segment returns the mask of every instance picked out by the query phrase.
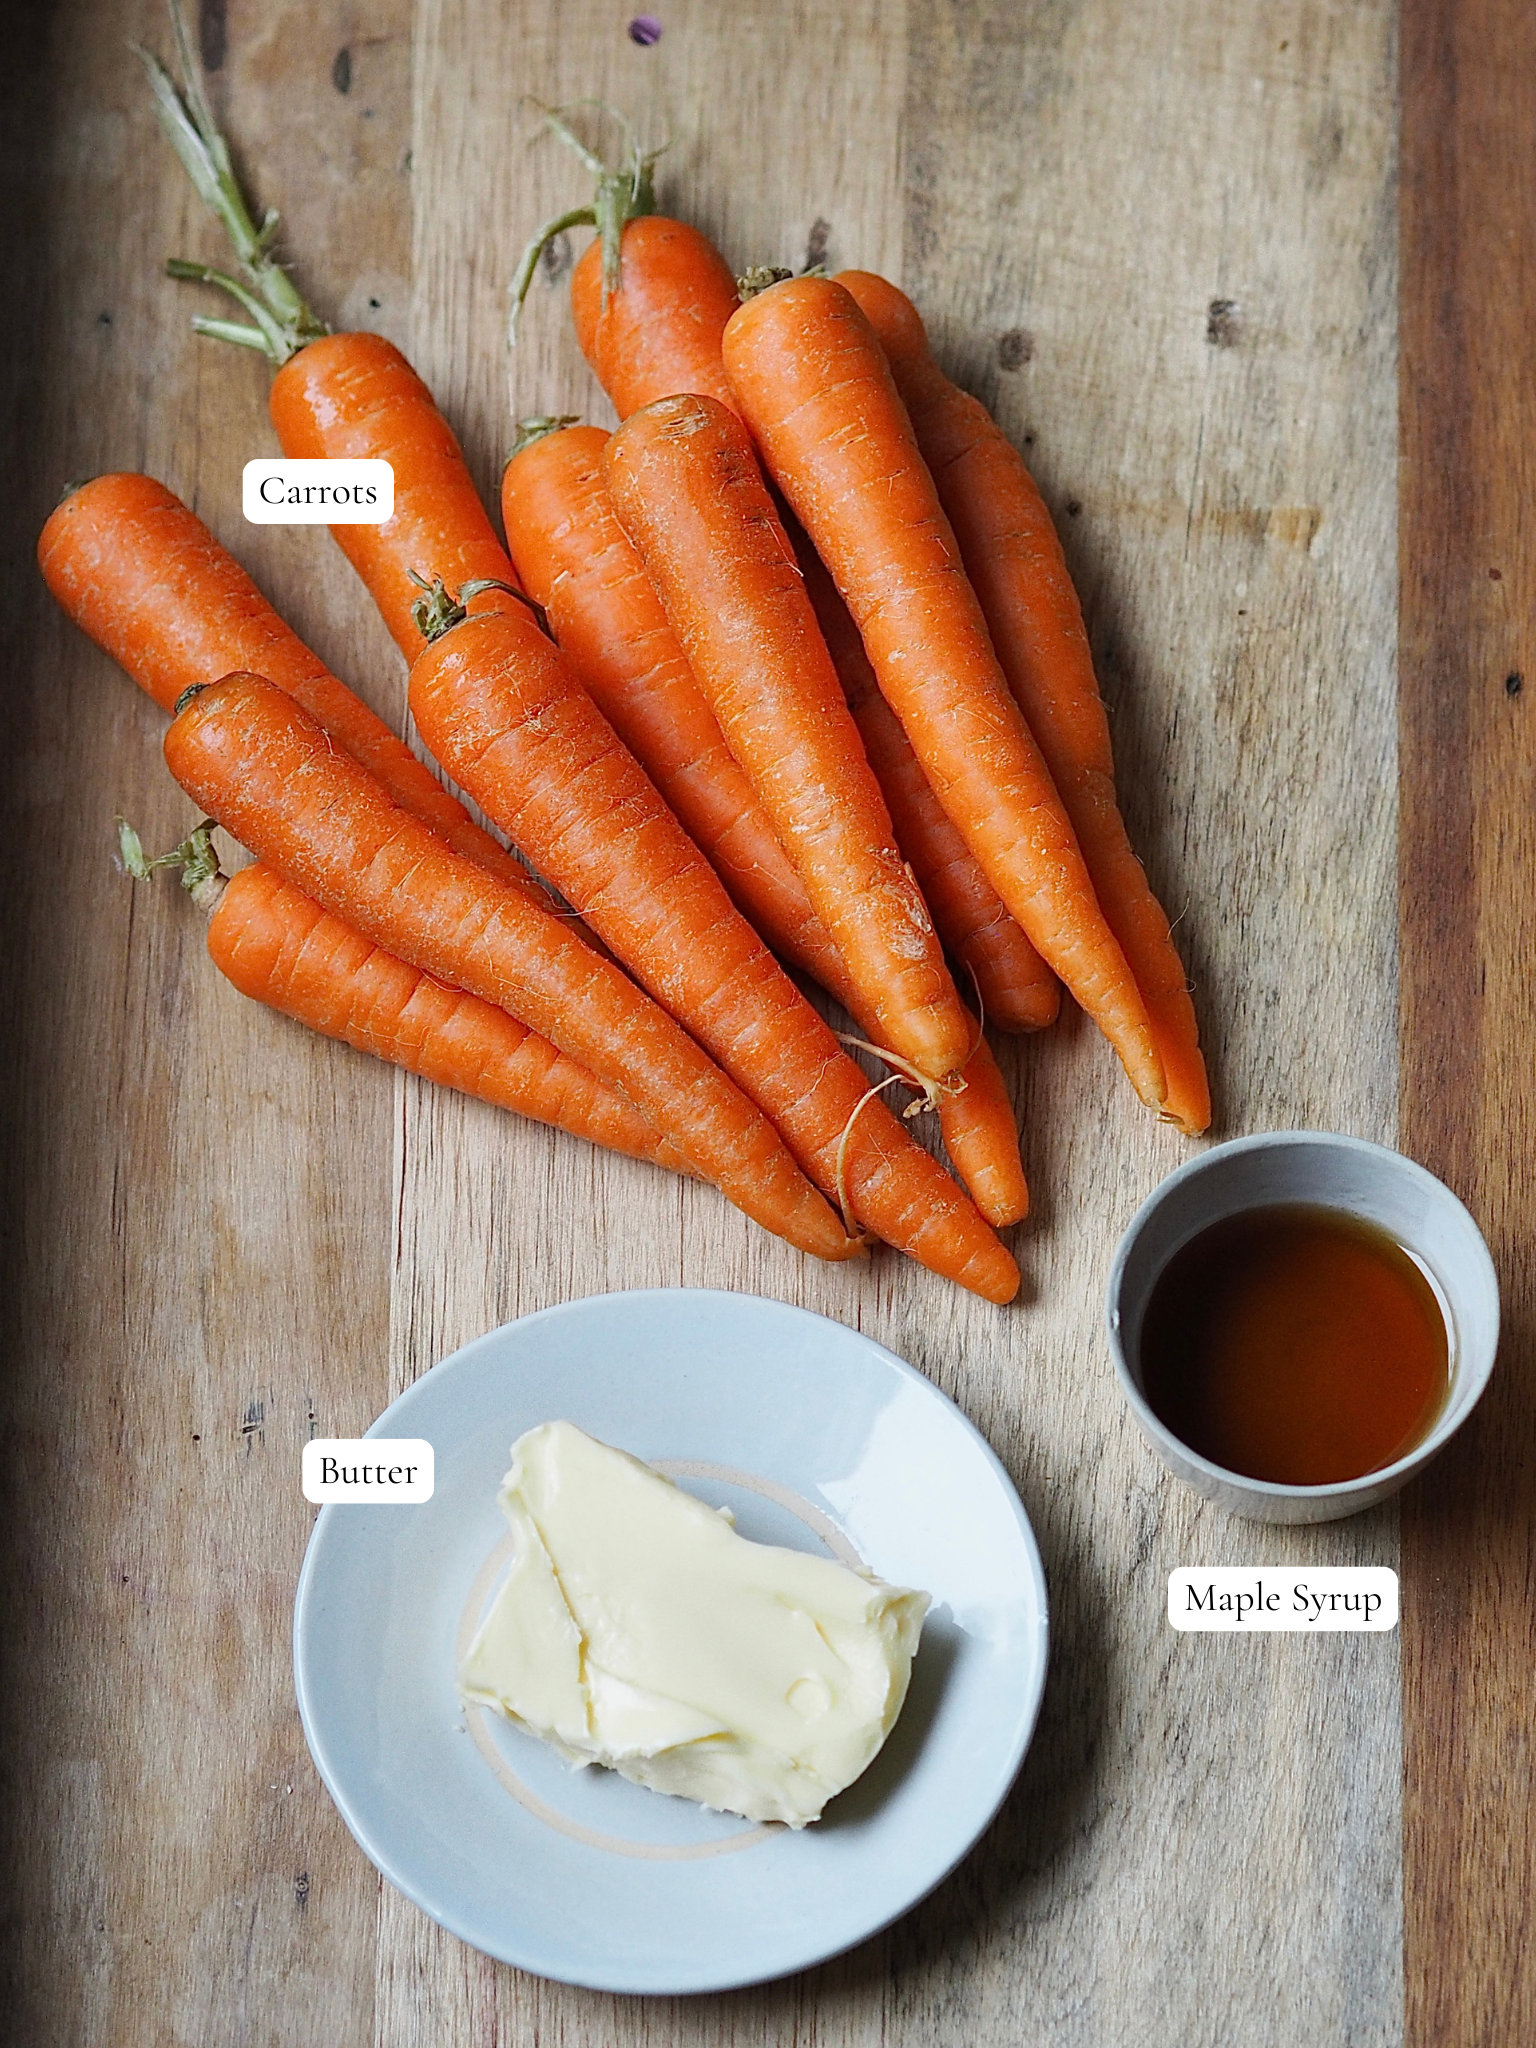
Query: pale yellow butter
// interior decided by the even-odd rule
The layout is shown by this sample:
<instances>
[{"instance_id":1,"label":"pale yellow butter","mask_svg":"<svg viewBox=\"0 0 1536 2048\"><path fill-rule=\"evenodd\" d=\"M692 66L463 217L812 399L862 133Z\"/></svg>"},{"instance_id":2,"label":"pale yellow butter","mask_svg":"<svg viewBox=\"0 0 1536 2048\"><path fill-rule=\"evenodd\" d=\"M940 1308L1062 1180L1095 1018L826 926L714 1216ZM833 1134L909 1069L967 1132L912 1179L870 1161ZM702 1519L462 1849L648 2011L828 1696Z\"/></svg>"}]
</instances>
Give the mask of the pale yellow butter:
<instances>
[{"instance_id":1,"label":"pale yellow butter","mask_svg":"<svg viewBox=\"0 0 1536 2048\"><path fill-rule=\"evenodd\" d=\"M901 1710L928 1600L823 1558L748 1541L714 1511L633 1457L596 1442L570 1423L554 1421L519 1437L499 1499L515 1536L510 1573L465 1656L458 1679L464 1698L501 1711L577 1764L601 1763L644 1785L751 1818L803 1826L861 1774L879 1750Z\"/></svg>"}]
</instances>

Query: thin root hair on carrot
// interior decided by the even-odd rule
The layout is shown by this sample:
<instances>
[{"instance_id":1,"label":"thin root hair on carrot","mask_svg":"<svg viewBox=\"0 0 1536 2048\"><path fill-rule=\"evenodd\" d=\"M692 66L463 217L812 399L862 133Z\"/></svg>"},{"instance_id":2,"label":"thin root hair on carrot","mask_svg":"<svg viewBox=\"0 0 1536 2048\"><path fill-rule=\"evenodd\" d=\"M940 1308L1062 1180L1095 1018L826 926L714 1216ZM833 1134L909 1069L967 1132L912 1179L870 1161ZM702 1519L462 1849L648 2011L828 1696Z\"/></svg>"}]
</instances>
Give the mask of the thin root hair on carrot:
<instances>
[{"instance_id":1,"label":"thin root hair on carrot","mask_svg":"<svg viewBox=\"0 0 1536 2048\"><path fill-rule=\"evenodd\" d=\"M856 1121L865 1107L883 1092L903 1079L901 1074L891 1074L885 1081L872 1085L851 1109L839 1138L835 1166L835 1189L845 1229L851 1241L867 1246L872 1241L868 1233L859 1231L852 1213L846 1175L847 1152Z\"/></svg>"},{"instance_id":2,"label":"thin root hair on carrot","mask_svg":"<svg viewBox=\"0 0 1536 2048\"><path fill-rule=\"evenodd\" d=\"M919 1091L918 1098L904 1110L903 1115L909 1119L937 1106L939 1096L963 1093L967 1085L961 1073L955 1077L934 1080L924 1075L912 1064L893 1052L854 1034L835 1030L834 1035L843 1043L865 1052L896 1069L890 1081L902 1081Z\"/></svg>"},{"instance_id":3,"label":"thin root hair on carrot","mask_svg":"<svg viewBox=\"0 0 1536 2048\"><path fill-rule=\"evenodd\" d=\"M976 999L977 1009L977 1031L975 1043L972 1050L972 1058L980 1046L985 1034L985 999L981 984L974 965L967 960L966 967Z\"/></svg>"}]
</instances>

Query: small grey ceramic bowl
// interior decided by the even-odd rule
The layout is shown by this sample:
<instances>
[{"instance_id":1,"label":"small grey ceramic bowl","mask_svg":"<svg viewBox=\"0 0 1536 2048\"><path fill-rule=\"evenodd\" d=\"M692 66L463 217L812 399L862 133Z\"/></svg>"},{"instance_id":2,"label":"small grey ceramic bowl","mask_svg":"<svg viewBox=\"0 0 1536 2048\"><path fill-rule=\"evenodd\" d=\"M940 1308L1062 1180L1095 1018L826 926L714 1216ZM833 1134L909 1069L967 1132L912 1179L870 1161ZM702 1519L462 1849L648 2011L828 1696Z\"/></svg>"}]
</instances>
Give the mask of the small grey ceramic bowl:
<instances>
[{"instance_id":1,"label":"small grey ceramic bowl","mask_svg":"<svg viewBox=\"0 0 1536 2048\"><path fill-rule=\"evenodd\" d=\"M1408 1158L1370 1142L1327 1133L1295 1131L1246 1137L1213 1148L1168 1176L1140 1208L1121 1240L1111 1269L1107 1297L1109 1340L1116 1373L1141 1429L1163 1462L1191 1487L1247 1519L1284 1523L1322 1522L1353 1515L1393 1495L1440 1451L1471 1413L1491 1374L1498 1342L1499 1304L1496 1275L1485 1242L1465 1207L1440 1181ZM1338 1210L1377 1225L1415 1256L1434 1284L1449 1332L1450 1388L1442 1413L1425 1440L1394 1464L1350 1481L1316 1486L1284 1485L1251 1478L1216 1466L1183 1444L1154 1414L1142 1392L1139 1359L1142 1320L1153 1286L1170 1259L1199 1232L1226 1216L1275 1204L1307 1204Z\"/></svg>"}]
</instances>

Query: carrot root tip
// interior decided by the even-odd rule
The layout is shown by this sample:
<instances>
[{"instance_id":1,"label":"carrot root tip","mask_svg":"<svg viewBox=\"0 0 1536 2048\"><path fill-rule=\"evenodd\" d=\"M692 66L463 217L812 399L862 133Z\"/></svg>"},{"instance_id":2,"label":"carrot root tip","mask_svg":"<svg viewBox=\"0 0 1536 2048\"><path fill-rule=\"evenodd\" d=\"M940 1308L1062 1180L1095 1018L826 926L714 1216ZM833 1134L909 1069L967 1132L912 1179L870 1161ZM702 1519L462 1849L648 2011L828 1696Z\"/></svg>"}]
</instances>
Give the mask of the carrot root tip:
<instances>
[{"instance_id":1,"label":"carrot root tip","mask_svg":"<svg viewBox=\"0 0 1536 2048\"><path fill-rule=\"evenodd\" d=\"M868 1236L859 1230L853 1217L846 1176L847 1152L856 1121L867 1104L903 1078L900 1074L892 1074L885 1081L872 1085L850 1111L839 1139L835 1167L835 1189L846 1233L851 1241L868 1243Z\"/></svg>"}]
</instances>

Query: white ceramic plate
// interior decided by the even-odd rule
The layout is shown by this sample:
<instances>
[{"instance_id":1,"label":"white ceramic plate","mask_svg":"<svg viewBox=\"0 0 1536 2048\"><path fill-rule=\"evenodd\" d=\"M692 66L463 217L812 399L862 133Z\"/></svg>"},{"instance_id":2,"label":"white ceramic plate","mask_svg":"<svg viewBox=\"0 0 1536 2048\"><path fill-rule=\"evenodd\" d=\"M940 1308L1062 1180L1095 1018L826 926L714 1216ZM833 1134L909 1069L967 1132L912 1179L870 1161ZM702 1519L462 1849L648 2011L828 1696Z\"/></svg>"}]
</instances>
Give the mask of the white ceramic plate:
<instances>
[{"instance_id":1,"label":"white ceramic plate","mask_svg":"<svg viewBox=\"0 0 1536 2048\"><path fill-rule=\"evenodd\" d=\"M451 1932L488 1954L550 1978L614 1992L686 1993L753 1983L813 1965L879 1931L932 1889L973 1845L1008 1791L1033 1731L1047 1668L1046 1586L1031 1527L1004 1469L961 1411L914 1369L849 1328L777 1302L722 1292L659 1290L583 1298L499 1328L438 1365L384 1412L369 1434L425 1438L435 1445L436 1494L418 1506L325 1506L318 1516L297 1590L294 1642L298 1703L313 1759L352 1833L383 1875ZM933 1596L903 1715L873 1766L806 1831L764 1828L645 1790L600 1769L578 1772L496 1715L463 1709L454 1685L456 1649L492 1594L508 1531L495 1501L513 1438L532 1425L558 1416L659 1466L712 1505L729 1504L745 1536L860 1560L880 1576Z\"/></svg>"}]
</instances>

